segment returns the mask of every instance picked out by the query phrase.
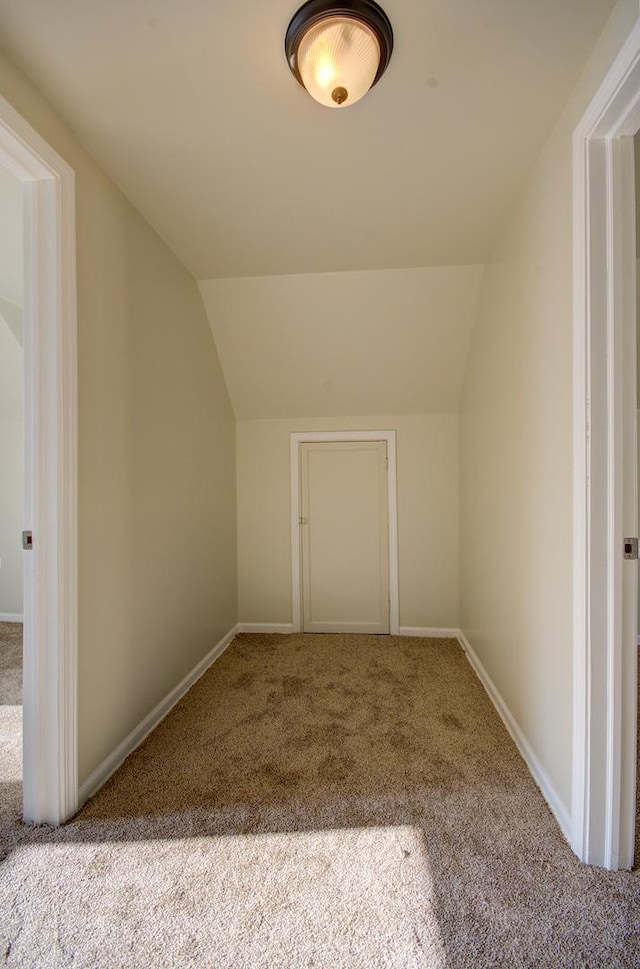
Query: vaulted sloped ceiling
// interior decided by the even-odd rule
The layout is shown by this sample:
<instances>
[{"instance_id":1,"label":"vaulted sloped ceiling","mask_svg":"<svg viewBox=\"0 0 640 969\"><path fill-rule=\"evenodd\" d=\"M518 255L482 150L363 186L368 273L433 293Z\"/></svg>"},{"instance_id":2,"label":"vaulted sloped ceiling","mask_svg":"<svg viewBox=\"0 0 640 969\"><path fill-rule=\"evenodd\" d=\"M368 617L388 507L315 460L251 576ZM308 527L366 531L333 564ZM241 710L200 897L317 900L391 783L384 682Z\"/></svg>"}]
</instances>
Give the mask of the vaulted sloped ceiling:
<instances>
[{"instance_id":1,"label":"vaulted sloped ceiling","mask_svg":"<svg viewBox=\"0 0 640 969\"><path fill-rule=\"evenodd\" d=\"M485 261L493 235L527 174L614 4L607 0L382 0L395 33L395 48L388 71L374 90L357 105L337 112L311 101L289 73L282 48L285 31L298 0L4 0L0 4L0 46L34 81L73 126L90 151L198 279L479 263Z\"/></svg>"},{"instance_id":2,"label":"vaulted sloped ceiling","mask_svg":"<svg viewBox=\"0 0 640 969\"><path fill-rule=\"evenodd\" d=\"M453 412L457 410L483 267L470 266L213 280L200 284L237 418L267 418Z\"/></svg>"},{"instance_id":3,"label":"vaulted sloped ceiling","mask_svg":"<svg viewBox=\"0 0 640 969\"><path fill-rule=\"evenodd\" d=\"M1 0L0 47L34 81L70 123L95 158L199 280L238 417L272 417L456 410L482 268L498 229L518 193L615 1L611 0L381 0L394 28L395 46L389 69L375 89L355 106L338 112L317 106L292 78L283 55L283 38L297 0L89 0Z\"/></svg>"}]
</instances>

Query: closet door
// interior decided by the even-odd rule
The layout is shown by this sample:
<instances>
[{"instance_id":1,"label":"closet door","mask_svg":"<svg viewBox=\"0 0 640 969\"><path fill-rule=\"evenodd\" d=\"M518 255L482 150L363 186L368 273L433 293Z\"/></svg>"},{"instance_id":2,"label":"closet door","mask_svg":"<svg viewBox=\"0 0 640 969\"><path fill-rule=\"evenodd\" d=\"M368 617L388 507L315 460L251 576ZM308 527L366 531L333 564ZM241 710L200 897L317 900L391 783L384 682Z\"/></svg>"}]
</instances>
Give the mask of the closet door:
<instances>
[{"instance_id":1,"label":"closet door","mask_svg":"<svg viewBox=\"0 0 640 969\"><path fill-rule=\"evenodd\" d=\"M386 442L382 441L304 443L300 445L301 515L300 519L303 616L303 630L307 632L389 633L389 574L387 464Z\"/></svg>"}]
</instances>

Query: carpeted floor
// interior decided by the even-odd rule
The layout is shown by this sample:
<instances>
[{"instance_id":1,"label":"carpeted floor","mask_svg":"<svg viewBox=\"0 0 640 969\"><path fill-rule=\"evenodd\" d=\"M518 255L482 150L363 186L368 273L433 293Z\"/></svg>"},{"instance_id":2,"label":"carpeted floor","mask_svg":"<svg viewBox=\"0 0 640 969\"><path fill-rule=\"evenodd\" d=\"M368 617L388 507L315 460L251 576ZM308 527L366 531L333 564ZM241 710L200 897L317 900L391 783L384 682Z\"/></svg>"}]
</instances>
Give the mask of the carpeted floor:
<instances>
[{"instance_id":1,"label":"carpeted floor","mask_svg":"<svg viewBox=\"0 0 640 969\"><path fill-rule=\"evenodd\" d=\"M571 853L526 768L456 642L382 637L242 635L77 817L62 829L29 828L20 824L20 786L7 781L4 797L11 806L0 836L5 858L0 870L0 957L7 966L145 969L185 967L244 969L392 969L478 969L482 967L631 967L640 965L640 874L610 873L581 866Z\"/></svg>"},{"instance_id":2,"label":"carpeted floor","mask_svg":"<svg viewBox=\"0 0 640 969\"><path fill-rule=\"evenodd\" d=\"M20 706L22 702L22 623L16 623L0 622L0 706Z\"/></svg>"},{"instance_id":3,"label":"carpeted floor","mask_svg":"<svg viewBox=\"0 0 640 969\"><path fill-rule=\"evenodd\" d=\"M14 821L17 805L20 809L22 793L22 624L1 622L0 627L0 832ZM0 836L0 861L3 856L1 834ZM2 956L2 945L0 941L0 960ZM0 907L0 925L3 913ZM2 878L2 869L0 865L0 882Z\"/></svg>"}]
</instances>

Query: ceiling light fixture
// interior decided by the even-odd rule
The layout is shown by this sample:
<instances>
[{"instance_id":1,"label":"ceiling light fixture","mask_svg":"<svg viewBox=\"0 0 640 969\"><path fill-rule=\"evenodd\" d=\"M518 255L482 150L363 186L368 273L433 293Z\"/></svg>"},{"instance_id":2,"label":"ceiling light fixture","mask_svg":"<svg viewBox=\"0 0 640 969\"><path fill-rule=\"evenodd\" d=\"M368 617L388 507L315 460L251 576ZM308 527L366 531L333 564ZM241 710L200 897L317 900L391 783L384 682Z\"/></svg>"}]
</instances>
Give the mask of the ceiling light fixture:
<instances>
[{"instance_id":1,"label":"ceiling light fixture","mask_svg":"<svg viewBox=\"0 0 640 969\"><path fill-rule=\"evenodd\" d=\"M292 18L285 36L285 52L290 69L298 81L316 101L328 107L337 108L350 106L360 100L380 78L388 65L393 47L393 32L389 19L374 0L348 0L342 3L332 3L325 0L308 0Z\"/></svg>"}]
</instances>

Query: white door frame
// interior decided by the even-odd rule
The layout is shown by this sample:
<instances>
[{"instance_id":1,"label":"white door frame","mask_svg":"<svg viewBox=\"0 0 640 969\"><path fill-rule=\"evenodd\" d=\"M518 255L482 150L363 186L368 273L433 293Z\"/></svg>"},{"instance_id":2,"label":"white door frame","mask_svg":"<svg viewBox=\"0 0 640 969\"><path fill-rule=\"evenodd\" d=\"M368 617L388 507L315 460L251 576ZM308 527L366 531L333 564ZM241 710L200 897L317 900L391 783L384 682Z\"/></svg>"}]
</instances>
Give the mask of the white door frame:
<instances>
[{"instance_id":1,"label":"white door frame","mask_svg":"<svg viewBox=\"0 0 640 969\"><path fill-rule=\"evenodd\" d=\"M4 99L0 97L0 164L24 184L25 264L24 346L25 374L25 489L24 528L33 531L33 551L24 553L24 744L23 748L24 816L26 821L58 825L74 814L78 807L77 744L77 377L76 318L75 175L72 169Z\"/></svg>"},{"instance_id":2,"label":"white door frame","mask_svg":"<svg viewBox=\"0 0 640 969\"><path fill-rule=\"evenodd\" d=\"M633 136L640 128L640 21L629 36L573 135L574 223L574 701L572 847L581 860L615 870L632 866L635 810L636 682L637 649L622 637L623 587L630 577L622 566L637 570L636 563L623 563L623 416L635 391L623 377L629 347L623 345L626 324L635 327L635 262Z\"/></svg>"},{"instance_id":3,"label":"white door frame","mask_svg":"<svg viewBox=\"0 0 640 969\"><path fill-rule=\"evenodd\" d=\"M390 635L399 635L398 544L397 525L396 430L379 431L346 431L290 433L291 530L292 602L292 618L293 632L298 632L302 629L300 547L300 525L299 445L303 443L324 442L342 442L385 441L387 445L389 550L390 620Z\"/></svg>"}]
</instances>

